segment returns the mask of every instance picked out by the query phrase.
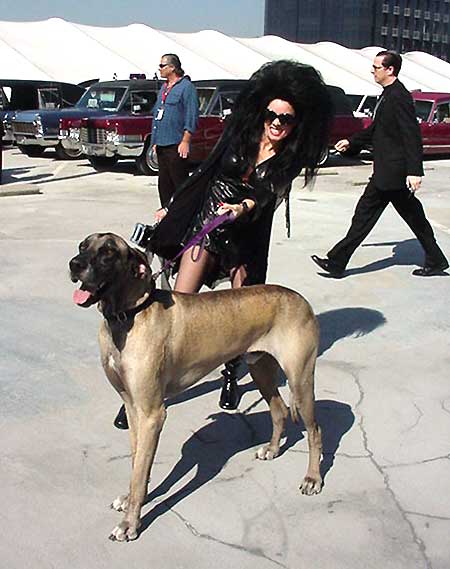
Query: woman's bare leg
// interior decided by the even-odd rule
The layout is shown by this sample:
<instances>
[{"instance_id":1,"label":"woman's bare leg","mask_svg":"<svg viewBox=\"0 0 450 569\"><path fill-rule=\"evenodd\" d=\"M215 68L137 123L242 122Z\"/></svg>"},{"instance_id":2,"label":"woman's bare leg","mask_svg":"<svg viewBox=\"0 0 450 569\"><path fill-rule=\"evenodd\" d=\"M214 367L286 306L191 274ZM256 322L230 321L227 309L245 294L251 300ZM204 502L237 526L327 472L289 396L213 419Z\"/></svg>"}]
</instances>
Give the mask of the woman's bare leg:
<instances>
[{"instance_id":1,"label":"woman's bare leg","mask_svg":"<svg viewBox=\"0 0 450 569\"><path fill-rule=\"evenodd\" d=\"M247 272L245 266L241 264L241 266L234 268L230 271L230 277L232 288L239 288L245 285L245 281L247 277Z\"/></svg>"},{"instance_id":2,"label":"woman's bare leg","mask_svg":"<svg viewBox=\"0 0 450 569\"><path fill-rule=\"evenodd\" d=\"M175 284L174 290L178 292L190 293L194 293L198 292L203 284L205 275L208 270L214 261L213 256L206 250L200 250L200 246L196 246L193 248L188 250L182 255L180 265Z\"/></svg>"}]
</instances>

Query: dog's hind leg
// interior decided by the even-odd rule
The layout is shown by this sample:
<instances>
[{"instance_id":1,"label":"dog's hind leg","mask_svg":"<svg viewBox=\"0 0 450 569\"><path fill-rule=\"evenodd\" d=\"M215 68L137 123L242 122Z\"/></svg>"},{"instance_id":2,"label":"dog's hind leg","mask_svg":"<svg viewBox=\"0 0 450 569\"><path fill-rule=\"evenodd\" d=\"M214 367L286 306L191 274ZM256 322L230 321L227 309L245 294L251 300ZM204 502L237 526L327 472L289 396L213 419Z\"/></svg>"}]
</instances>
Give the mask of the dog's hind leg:
<instances>
[{"instance_id":1,"label":"dog's hind leg","mask_svg":"<svg viewBox=\"0 0 450 569\"><path fill-rule=\"evenodd\" d=\"M283 400L277 387L277 382L279 370L278 362L269 354L265 354L254 363L248 363L249 370L252 377L269 407L272 420L272 436L269 443L258 449L256 457L262 460L271 460L278 456L280 448L280 440L285 428L285 424L288 416L288 409Z\"/></svg>"},{"instance_id":2,"label":"dog's hind leg","mask_svg":"<svg viewBox=\"0 0 450 569\"><path fill-rule=\"evenodd\" d=\"M322 442L321 431L315 419L314 404L314 373L317 348L310 346L306 348L304 344L296 350L290 350L284 354L284 361L279 362L286 374L291 391L291 400L290 407L292 419L297 423L300 415L307 431L309 454L309 459L307 472L300 486L302 494L311 495L319 493L322 487L322 478L320 474L320 461L322 453Z\"/></svg>"},{"instance_id":3,"label":"dog's hind leg","mask_svg":"<svg viewBox=\"0 0 450 569\"><path fill-rule=\"evenodd\" d=\"M113 529L109 539L120 541L129 541L137 538L140 521L140 516L142 505L147 494L149 477L161 431L166 417L166 412L163 402L160 407L152 409L149 413L144 413L142 409L136 409L137 425L137 441L136 453L134 458L127 511L121 523Z\"/></svg>"}]
</instances>

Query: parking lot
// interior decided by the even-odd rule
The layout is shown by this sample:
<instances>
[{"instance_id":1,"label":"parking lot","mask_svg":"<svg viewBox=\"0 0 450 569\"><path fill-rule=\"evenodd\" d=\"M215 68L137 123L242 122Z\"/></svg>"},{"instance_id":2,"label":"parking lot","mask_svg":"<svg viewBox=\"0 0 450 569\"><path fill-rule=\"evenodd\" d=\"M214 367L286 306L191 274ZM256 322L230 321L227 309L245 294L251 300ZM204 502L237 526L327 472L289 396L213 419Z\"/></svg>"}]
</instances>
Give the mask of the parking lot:
<instances>
[{"instance_id":1,"label":"parking lot","mask_svg":"<svg viewBox=\"0 0 450 569\"><path fill-rule=\"evenodd\" d=\"M304 189L297 179L291 198L292 238L285 236L283 207L277 212L272 241L268 282L283 284L302 293L311 302L321 325L321 343L316 375L317 416L324 433L324 490L316 497L303 497L297 490L306 469L307 449L303 431L290 424L280 457L272 462L255 461L254 450L270 437L268 409L246 375L240 382L244 392L238 413L226 413L218 408L220 370L168 404L168 415L154 465L139 539L131 543L112 543L107 538L120 516L108 507L113 498L126 491L131 470L128 436L111 425L121 402L101 370L96 334L100 316L95 308L82 310L74 305L67 264L86 234L108 230L128 237L137 221L150 222L158 204L156 178L137 175L133 162L120 162L109 172L96 173L86 160L58 161L50 149L40 158L28 158L14 148L3 153L3 184L0 188L0 369L2 446L0 468L2 503L0 555L3 568L22 569L32 563L35 568L110 569L156 566L167 568L264 568L400 569L449 569L450 499L449 277L416 278L410 272L423 261L421 248L395 211L390 207L350 263L347 278L336 280L319 276L310 254L323 255L347 230L354 206L370 174L371 162L332 157L320 172L313 189ZM421 198L442 250L450 257L450 159L427 160ZM288 403L287 386L280 388Z\"/></svg>"}]
</instances>

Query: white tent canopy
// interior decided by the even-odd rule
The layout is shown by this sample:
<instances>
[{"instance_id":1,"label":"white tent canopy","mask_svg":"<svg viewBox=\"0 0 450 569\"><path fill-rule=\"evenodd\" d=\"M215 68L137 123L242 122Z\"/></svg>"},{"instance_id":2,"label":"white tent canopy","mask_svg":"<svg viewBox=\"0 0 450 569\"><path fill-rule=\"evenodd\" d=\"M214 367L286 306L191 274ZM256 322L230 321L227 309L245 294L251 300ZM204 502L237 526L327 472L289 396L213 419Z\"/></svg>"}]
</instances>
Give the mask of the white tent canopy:
<instances>
[{"instance_id":1,"label":"white tent canopy","mask_svg":"<svg viewBox=\"0 0 450 569\"><path fill-rule=\"evenodd\" d=\"M122 27L99 27L75 24L56 17L36 22L14 22L0 21L0 79L48 79L76 83L95 78L108 81L114 77L126 78L132 73L144 73L151 79L155 74L161 55L165 53L178 53L186 72L194 79L246 79L265 62L281 58L294 59L317 68L328 84L340 86L349 94L378 94L380 90L371 77L371 60L381 48L375 47L353 50L328 42L313 44L299 44L274 36L266 36L259 38L233 38L216 31L206 30L195 33L175 33L158 30L142 24L133 24ZM450 91L450 64L423 52L412 52L404 56L401 78L408 88L435 91Z\"/></svg>"}]
</instances>

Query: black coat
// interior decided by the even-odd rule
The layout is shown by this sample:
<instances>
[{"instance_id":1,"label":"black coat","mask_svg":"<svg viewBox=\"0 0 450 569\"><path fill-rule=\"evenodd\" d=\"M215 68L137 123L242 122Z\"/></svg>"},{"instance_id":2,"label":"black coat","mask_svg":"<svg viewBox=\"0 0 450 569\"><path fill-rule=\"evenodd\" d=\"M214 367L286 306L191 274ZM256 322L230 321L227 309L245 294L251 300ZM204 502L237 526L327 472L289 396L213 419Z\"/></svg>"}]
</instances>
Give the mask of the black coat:
<instances>
[{"instance_id":1,"label":"black coat","mask_svg":"<svg viewBox=\"0 0 450 569\"><path fill-rule=\"evenodd\" d=\"M379 190L397 190L406 188L406 179L407 175L423 176L423 153L421 133L416 117L413 100L410 93L398 79L384 89L382 98L376 112L373 123L367 128L353 136L350 141L350 150L357 147L372 146L373 150L373 181Z\"/></svg>"},{"instance_id":2,"label":"black coat","mask_svg":"<svg viewBox=\"0 0 450 569\"><path fill-rule=\"evenodd\" d=\"M148 247L150 251L167 259L172 259L180 251L187 232L203 205L211 182L219 172L222 158L231 145L232 139L232 129L228 127L208 158L189 178L176 192L169 206L167 214L157 227L151 239ZM274 212L277 204L289 193L292 180L300 174L301 168L297 166L286 172L281 172L276 167L269 169L258 191L267 191L273 195L273 199L267 200L265 206L257 209L257 215L253 216L246 239L246 250L248 254L246 261L248 276L246 284L260 284L265 283L271 231Z\"/></svg>"}]
</instances>

